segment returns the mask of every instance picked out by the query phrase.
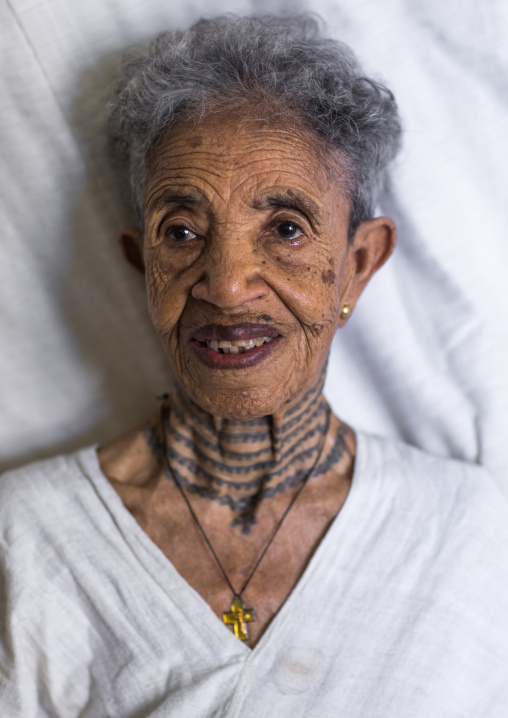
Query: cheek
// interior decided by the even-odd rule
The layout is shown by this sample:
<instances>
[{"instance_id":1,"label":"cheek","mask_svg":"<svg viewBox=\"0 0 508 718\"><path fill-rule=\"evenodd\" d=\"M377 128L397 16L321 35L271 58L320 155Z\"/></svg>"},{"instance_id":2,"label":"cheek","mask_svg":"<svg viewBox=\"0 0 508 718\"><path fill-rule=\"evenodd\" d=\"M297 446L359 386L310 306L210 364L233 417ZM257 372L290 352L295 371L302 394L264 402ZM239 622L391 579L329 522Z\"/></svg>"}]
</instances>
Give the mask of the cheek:
<instances>
[{"instance_id":1,"label":"cheek","mask_svg":"<svg viewBox=\"0 0 508 718\"><path fill-rule=\"evenodd\" d=\"M339 308L339 279L333 266L335 261L317 250L313 253L301 251L297 252L287 250L295 248L283 248L274 253L269 272L266 276L268 282L294 315L303 323L316 327L320 325L327 326L331 325L335 326L338 320Z\"/></svg>"},{"instance_id":2,"label":"cheek","mask_svg":"<svg viewBox=\"0 0 508 718\"><path fill-rule=\"evenodd\" d=\"M338 319L338 293L334 286L323 282L320 276L313 280L300 281L293 278L287 278L287 286L280 292L283 299L296 317L303 323L311 326L315 331L320 327L336 326Z\"/></svg>"},{"instance_id":3,"label":"cheek","mask_svg":"<svg viewBox=\"0 0 508 718\"><path fill-rule=\"evenodd\" d=\"M167 333L174 327L184 308L188 293L184 276L186 264L182 267L181 256L175 262L168 252L154 250L145 260L145 276L147 297L149 313L156 331Z\"/></svg>"},{"instance_id":4,"label":"cheek","mask_svg":"<svg viewBox=\"0 0 508 718\"><path fill-rule=\"evenodd\" d=\"M160 275L172 278L178 277L182 273L190 268L201 254L203 249L203 242L198 240L181 245L171 246L164 242L161 242L148 250L148 255L145 259L145 263L152 263Z\"/></svg>"}]
</instances>

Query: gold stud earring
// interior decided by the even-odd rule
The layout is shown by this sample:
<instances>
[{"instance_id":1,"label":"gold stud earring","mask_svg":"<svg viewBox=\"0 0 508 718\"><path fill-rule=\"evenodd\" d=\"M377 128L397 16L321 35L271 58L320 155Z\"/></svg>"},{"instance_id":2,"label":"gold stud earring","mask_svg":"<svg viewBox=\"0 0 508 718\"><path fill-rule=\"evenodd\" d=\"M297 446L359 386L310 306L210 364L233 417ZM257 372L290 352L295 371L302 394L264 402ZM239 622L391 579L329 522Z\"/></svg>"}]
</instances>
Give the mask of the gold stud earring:
<instances>
[{"instance_id":1,"label":"gold stud earring","mask_svg":"<svg viewBox=\"0 0 508 718\"><path fill-rule=\"evenodd\" d=\"M342 309L341 314L342 315L340 315L342 319L346 319L350 316L351 312L351 307L347 304L346 303Z\"/></svg>"}]
</instances>

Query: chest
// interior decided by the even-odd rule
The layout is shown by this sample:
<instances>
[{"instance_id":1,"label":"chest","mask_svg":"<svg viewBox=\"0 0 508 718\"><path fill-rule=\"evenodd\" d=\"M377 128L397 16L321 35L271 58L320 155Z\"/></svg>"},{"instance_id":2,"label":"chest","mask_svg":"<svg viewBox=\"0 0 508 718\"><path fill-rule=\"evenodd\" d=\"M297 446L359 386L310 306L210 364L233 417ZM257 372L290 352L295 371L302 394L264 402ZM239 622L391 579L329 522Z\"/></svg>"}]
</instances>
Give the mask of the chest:
<instances>
[{"instance_id":1,"label":"chest","mask_svg":"<svg viewBox=\"0 0 508 718\"><path fill-rule=\"evenodd\" d=\"M223 622L250 647L254 647L293 590L345 500L348 486L336 481L326 495L325 502L311 487L284 517L292 496L287 496L260 512L250 531L244 534L235 526L227 509L194 499L192 503L198 522L194 518L180 496L166 480L150 493L118 490L122 499L141 527L162 552L181 576L210 606L219 621Z\"/></svg>"},{"instance_id":2,"label":"chest","mask_svg":"<svg viewBox=\"0 0 508 718\"><path fill-rule=\"evenodd\" d=\"M152 522L151 527L163 553L141 539L128 517L117 516L123 533L109 535L107 543L87 534L66 548L75 553L72 570L51 575L51 613L34 643L33 624L28 624L30 639L24 645L39 645L43 659L56 668L44 680L54 706L69 700L73 705L60 714L73 715L79 705L83 715L134 715L252 716L326 717L344 714L352 718L405 715L409 704L415 718L426 718L430 715L501 718L506 715L506 633L503 629L506 603L500 581L492 585L494 591L472 590L467 580L467 556L446 562L443 553L419 567L402 561L396 550L400 534L384 516L371 515L367 526L350 510L347 522L343 513L319 544L297 586L272 620L272 629L260 642L255 633L249 645L259 642L253 652L227 634L219 615L231 599L187 523L178 524L179 530L166 547ZM297 568L304 554L303 518L296 513L290 542L274 542L245 596L247 608L263 608L265 582L288 585L287 562ZM171 563L186 558L178 568L185 584L165 562L165 550L172 550ZM94 561L83 561L83 547L89 540ZM30 651L23 650L19 661L33 661ZM64 617L72 610L72 631ZM35 675L32 663L27 663L26 675ZM219 548L229 560L226 541ZM72 577L78 575L78 591L73 586ZM231 561L244 558L232 551ZM195 591L188 590L190 581L196 581ZM17 626L26 631L26 619ZM201 598L208 600L215 617Z\"/></svg>"}]
</instances>

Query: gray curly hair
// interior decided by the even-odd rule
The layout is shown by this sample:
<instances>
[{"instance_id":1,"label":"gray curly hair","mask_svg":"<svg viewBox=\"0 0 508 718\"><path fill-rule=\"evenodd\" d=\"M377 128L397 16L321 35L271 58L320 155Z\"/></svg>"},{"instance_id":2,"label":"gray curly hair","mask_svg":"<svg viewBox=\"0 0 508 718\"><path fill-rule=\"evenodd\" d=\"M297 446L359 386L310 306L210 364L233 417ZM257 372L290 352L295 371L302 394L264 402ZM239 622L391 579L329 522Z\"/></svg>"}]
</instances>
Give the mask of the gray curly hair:
<instances>
[{"instance_id":1,"label":"gray curly hair","mask_svg":"<svg viewBox=\"0 0 508 718\"><path fill-rule=\"evenodd\" d=\"M286 108L286 119L302 121L330 146L339 149L349 175L348 190L351 202L349 233L351 238L361 222L373 216L378 193L385 177L387 166L400 147L401 127L394 95L382 84L364 76L351 50L341 42L323 37L317 17L305 14L286 16L262 15L246 17L227 15L201 20L185 31L164 32L157 37L145 51L124 58L118 82L108 108L108 134L112 152L127 170L139 219L143 218L143 198L147 159L149 154L172 125L182 119L199 119L206 111L232 103L252 100L257 107L256 95L274 99L277 106Z\"/></svg>"}]
</instances>

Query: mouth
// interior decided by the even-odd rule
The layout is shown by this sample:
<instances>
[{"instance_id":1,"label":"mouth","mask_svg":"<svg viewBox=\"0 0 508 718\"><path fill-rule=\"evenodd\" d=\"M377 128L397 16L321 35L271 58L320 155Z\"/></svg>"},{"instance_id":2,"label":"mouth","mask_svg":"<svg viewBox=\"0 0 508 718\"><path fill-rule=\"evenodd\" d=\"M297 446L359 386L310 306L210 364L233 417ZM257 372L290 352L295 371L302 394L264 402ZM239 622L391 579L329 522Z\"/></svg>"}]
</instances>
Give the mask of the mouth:
<instances>
[{"instance_id":1,"label":"mouth","mask_svg":"<svg viewBox=\"0 0 508 718\"><path fill-rule=\"evenodd\" d=\"M236 354L249 352L253 349L271 341L272 341L272 337L265 336L246 340L237 340L233 341L223 340L211 340L206 342L206 346L216 352L223 354Z\"/></svg>"},{"instance_id":2,"label":"mouth","mask_svg":"<svg viewBox=\"0 0 508 718\"><path fill-rule=\"evenodd\" d=\"M209 325L196 331L191 339L191 343L199 359L204 363L212 368L245 368L257 364L269 355L282 338L278 331L271 327L259 324L242 323L234 325Z\"/></svg>"}]
</instances>

